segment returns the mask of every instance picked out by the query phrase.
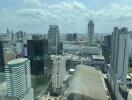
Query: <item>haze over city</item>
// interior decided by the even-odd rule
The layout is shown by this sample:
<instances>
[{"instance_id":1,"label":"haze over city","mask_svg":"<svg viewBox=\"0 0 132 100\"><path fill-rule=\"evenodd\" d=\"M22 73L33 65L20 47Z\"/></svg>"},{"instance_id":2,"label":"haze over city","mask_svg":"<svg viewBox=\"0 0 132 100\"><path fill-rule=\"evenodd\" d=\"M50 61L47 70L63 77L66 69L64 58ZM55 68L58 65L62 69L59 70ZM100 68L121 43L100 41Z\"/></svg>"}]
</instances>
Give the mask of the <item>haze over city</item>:
<instances>
[{"instance_id":1,"label":"haze over city","mask_svg":"<svg viewBox=\"0 0 132 100\"><path fill-rule=\"evenodd\" d=\"M0 100L132 100L132 30L132 0L63 0L1 0L0 5Z\"/></svg>"},{"instance_id":2,"label":"haze over city","mask_svg":"<svg viewBox=\"0 0 132 100\"><path fill-rule=\"evenodd\" d=\"M114 26L118 26L120 27L125 26L129 28L130 31L132 28L132 18L131 20L132 14L132 1L130 0L79 0L30 0L5 0L0 2L0 28L1 32L5 32L6 29L9 28L13 29L14 31L23 30L29 33L35 32L46 33L47 33L50 24L55 24L59 25L61 34L62 33L74 32L81 33L85 33L87 32L86 27L87 29L87 22L92 19L96 25L95 32L96 33L110 33Z\"/></svg>"}]
</instances>

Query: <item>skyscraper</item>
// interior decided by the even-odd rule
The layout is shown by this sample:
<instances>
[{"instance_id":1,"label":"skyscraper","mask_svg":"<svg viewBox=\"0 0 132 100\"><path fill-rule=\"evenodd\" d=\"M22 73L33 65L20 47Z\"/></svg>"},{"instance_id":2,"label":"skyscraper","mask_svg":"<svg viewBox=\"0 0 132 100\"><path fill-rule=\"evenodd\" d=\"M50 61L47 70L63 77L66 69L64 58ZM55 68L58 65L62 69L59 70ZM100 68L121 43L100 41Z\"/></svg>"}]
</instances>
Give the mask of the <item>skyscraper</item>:
<instances>
[{"instance_id":1,"label":"skyscraper","mask_svg":"<svg viewBox=\"0 0 132 100\"><path fill-rule=\"evenodd\" d=\"M76 41L77 39L77 33L73 33L73 40Z\"/></svg>"},{"instance_id":2,"label":"skyscraper","mask_svg":"<svg viewBox=\"0 0 132 100\"><path fill-rule=\"evenodd\" d=\"M22 31L18 31L17 33L16 31L17 40L22 41L26 35L26 33Z\"/></svg>"},{"instance_id":3,"label":"skyscraper","mask_svg":"<svg viewBox=\"0 0 132 100\"><path fill-rule=\"evenodd\" d=\"M3 73L4 69L4 53L3 48L3 44L0 40L0 71L2 71Z\"/></svg>"},{"instance_id":4,"label":"skyscraper","mask_svg":"<svg viewBox=\"0 0 132 100\"><path fill-rule=\"evenodd\" d=\"M88 33L87 31L88 39L88 45L91 46L93 45L94 35L94 23L91 19L88 24Z\"/></svg>"},{"instance_id":5,"label":"skyscraper","mask_svg":"<svg viewBox=\"0 0 132 100\"><path fill-rule=\"evenodd\" d=\"M7 34L11 33L10 32L8 28L7 30Z\"/></svg>"},{"instance_id":6,"label":"skyscraper","mask_svg":"<svg viewBox=\"0 0 132 100\"><path fill-rule=\"evenodd\" d=\"M127 84L127 80L126 80L128 72L128 65L129 49L129 42L128 37L129 37L127 28L124 27L120 29L117 28L119 27L115 27L113 32L112 35L112 50L111 61L111 65L109 66L112 66L108 68L108 79L111 86L112 91L114 95L113 97L112 95L113 100L127 100L128 91L126 87L128 86L126 86Z\"/></svg>"},{"instance_id":7,"label":"skyscraper","mask_svg":"<svg viewBox=\"0 0 132 100\"><path fill-rule=\"evenodd\" d=\"M69 41L73 41L73 35L69 33L70 34L66 34L66 40Z\"/></svg>"},{"instance_id":8,"label":"skyscraper","mask_svg":"<svg viewBox=\"0 0 132 100\"><path fill-rule=\"evenodd\" d=\"M7 90L7 94L9 97L13 97L18 99L19 100L34 100L33 93L33 89L31 85L31 78L30 65L30 61L26 58L18 58L20 59L16 59L9 62L8 63L5 67L6 78Z\"/></svg>"},{"instance_id":9,"label":"skyscraper","mask_svg":"<svg viewBox=\"0 0 132 100\"><path fill-rule=\"evenodd\" d=\"M117 28L119 27L115 27L113 33L112 37L113 36L112 40L113 38L112 43L112 56L111 63L112 69L114 73L117 77L117 78L123 80L121 81L125 81L127 75L128 69L128 59L129 53L128 38L128 32L127 28L124 27L120 29Z\"/></svg>"},{"instance_id":10,"label":"skyscraper","mask_svg":"<svg viewBox=\"0 0 132 100\"><path fill-rule=\"evenodd\" d=\"M39 56L37 57L43 57L43 56L48 54L48 40L46 39L42 40L29 40L27 41L28 53L28 57L30 58Z\"/></svg>"},{"instance_id":11,"label":"skyscraper","mask_svg":"<svg viewBox=\"0 0 132 100\"><path fill-rule=\"evenodd\" d=\"M111 49L111 43L112 35L106 35L108 36L104 36L104 45L107 47L105 48Z\"/></svg>"},{"instance_id":12,"label":"skyscraper","mask_svg":"<svg viewBox=\"0 0 132 100\"><path fill-rule=\"evenodd\" d=\"M49 52L52 54L57 54L58 50L58 46L60 39L59 29L58 25L50 25L49 28L48 34L48 38Z\"/></svg>"},{"instance_id":13,"label":"skyscraper","mask_svg":"<svg viewBox=\"0 0 132 100\"><path fill-rule=\"evenodd\" d=\"M46 76L46 73L51 73L49 72L50 70L51 62L50 57L48 53L48 40L46 39L44 40L29 40L27 41L27 45L28 57L31 62L31 73L34 75L43 75L45 74Z\"/></svg>"},{"instance_id":14,"label":"skyscraper","mask_svg":"<svg viewBox=\"0 0 132 100\"><path fill-rule=\"evenodd\" d=\"M55 56L53 60L52 73L52 86L51 93L56 94L57 94L57 95L61 93L61 88L66 72L65 73L66 69L66 58L62 56Z\"/></svg>"}]
</instances>

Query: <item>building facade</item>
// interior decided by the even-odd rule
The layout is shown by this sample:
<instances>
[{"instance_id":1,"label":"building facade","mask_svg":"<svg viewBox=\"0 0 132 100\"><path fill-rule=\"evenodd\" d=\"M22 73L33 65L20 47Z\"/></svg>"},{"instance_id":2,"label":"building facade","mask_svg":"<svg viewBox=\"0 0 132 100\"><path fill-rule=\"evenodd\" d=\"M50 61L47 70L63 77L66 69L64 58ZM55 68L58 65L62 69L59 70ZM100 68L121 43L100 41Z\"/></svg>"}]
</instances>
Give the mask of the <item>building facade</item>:
<instances>
[{"instance_id":1,"label":"building facade","mask_svg":"<svg viewBox=\"0 0 132 100\"><path fill-rule=\"evenodd\" d=\"M106 35L108 36L104 36L104 46L105 44L106 48L111 49L111 44L112 40L111 42L112 38L112 35Z\"/></svg>"},{"instance_id":2,"label":"building facade","mask_svg":"<svg viewBox=\"0 0 132 100\"><path fill-rule=\"evenodd\" d=\"M88 30L87 34L88 38L88 45L91 46L93 45L94 37L94 23L91 19L88 24Z\"/></svg>"},{"instance_id":3,"label":"building facade","mask_svg":"<svg viewBox=\"0 0 132 100\"><path fill-rule=\"evenodd\" d=\"M54 94L59 95L61 92L61 87L63 83L64 78L66 74L66 59L64 57L60 56L55 56L53 59L52 74L52 91L50 91Z\"/></svg>"},{"instance_id":4,"label":"building facade","mask_svg":"<svg viewBox=\"0 0 132 100\"><path fill-rule=\"evenodd\" d=\"M59 29L58 25L50 25L49 28L48 34L48 38L49 52L52 54L57 54L58 52L58 47L60 39L60 36Z\"/></svg>"},{"instance_id":5,"label":"building facade","mask_svg":"<svg viewBox=\"0 0 132 100\"><path fill-rule=\"evenodd\" d=\"M128 69L128 59L129 53L128 34L127 28L123 28L119 29L116 27L114 29L113 35L112 46L113 50L112 48L112 53L111 66L113 71L116 75L118 78L119 80L120 78L124 80L121 81L125 81L126 77L127 77Z\"/></svg>"},{"instance_id":6,"label":"building facade","mask_svg":"<svg viewBox=\"0 0 132 100\"><path fill-rule=\"evenodd\" d=\"M34 100L33 91L33 89L31 83L31 77L30 62L27 58L18 58L20 59L16 59L9 62L8 63L5 67L6 79L7 91L7 95L10 97L14 97L18 99L19 100Z\"/></svg>"},{"instance_id":7,"label":"building facade","mask_svg":"<svg viewBox=\"0 0 132 100\"><path fill-rule=\"evenodd\" d=\"M51 67L51 62L50 55L48 53L48 40L46 39L42 40L28 40L27 43L27 55L31 62L31 71L32 75L42 75L46 74L47 73L45 72L50 73Z\"/></svg>"},{"instance_id":8,"label":"building facade","mask_svg":"<svg viewBox=\"0 0 132 100\"><path fill-rule=\"evenodd\" d=\"M128 72L128 64L129 50L129 46L128 42L129 44L128 32L127 28L124 27L120 29L117 28L119 27L115 27L113 32L112 35L112 48L111 63L110 68L108 70L108 80L111 86L112 92L113 90L114 98L114 99L119 100L127 100L127 97L128 93L126 83L126 79Z\"/></svg>"},{"instance_id":9,"label":"building facade","mask_svg":"<svg viewBox=\"0 0 132 100\"><path fill-rule=\"evenodd\" d=\"M2 71L3 73L4 69L4 53L3 48L3 44L0 40L0 73Z\"/></svg>"}]
</instances>

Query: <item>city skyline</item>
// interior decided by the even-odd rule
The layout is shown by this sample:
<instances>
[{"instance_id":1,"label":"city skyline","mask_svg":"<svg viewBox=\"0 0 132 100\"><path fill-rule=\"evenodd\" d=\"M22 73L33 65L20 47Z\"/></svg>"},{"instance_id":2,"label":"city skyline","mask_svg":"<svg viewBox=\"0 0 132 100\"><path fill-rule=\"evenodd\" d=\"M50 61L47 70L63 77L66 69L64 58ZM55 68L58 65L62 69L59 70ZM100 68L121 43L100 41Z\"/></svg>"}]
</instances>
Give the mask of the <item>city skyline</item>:
<instances>
[{"instance_id":1,"label":"city skyline","mask_svg":"<svg viewBox=\"0 0 132 100\"><path fill-rule=\"evenodd\" d=\"M47 33L49 25L55 24L59 25L60 29L60 33L67 33L71 32L86 33L87 31L87 26L88 22L92 19L94 21L95 25L95 33L110 33L112 30L114 26L116 26L120 27L125 26L132 30L131 25L132 20L131 19L132 15L131 13L132 9L131 5L132 1L128 0L122 1L124 0L117 0L116 2L113 0L106 0L108 1L103 0L97 1L99 0L89 0L91 1L83 0L78 0L74 1L70 0L60 0L62 1L56 0L44 0L46 1L38 0L17 0L9 1L11 0L7 0L5 1L1 1L0 6L0 12L1 10L0 18L1 16L0 25L0 31L4 33L7 28L12 29L16 30L14 31L23 30L29 33L36 32Z\"/></svg>"}]
</instances>

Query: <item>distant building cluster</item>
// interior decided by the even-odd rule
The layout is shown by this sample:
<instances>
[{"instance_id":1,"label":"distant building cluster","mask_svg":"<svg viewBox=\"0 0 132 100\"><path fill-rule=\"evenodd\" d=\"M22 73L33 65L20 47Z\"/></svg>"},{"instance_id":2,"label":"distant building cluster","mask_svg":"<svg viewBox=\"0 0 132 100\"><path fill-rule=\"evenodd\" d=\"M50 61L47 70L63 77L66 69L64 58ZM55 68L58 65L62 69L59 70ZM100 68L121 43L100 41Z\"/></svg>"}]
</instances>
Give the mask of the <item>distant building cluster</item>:
<instances>
[{"instance_id":1,"label":"distant building cluster","mask_svg":"<svg viewBox=\"0 0 132 100\"><path fill-rule=\"evenodd\" d=\"M129 68L129 54L131 54L131 50L129 48L129 35L130 33L126 27L121 28L115 27L112 33L104 36L102 34L95 35L95 26L94 21L90 20L87 27L87 32L82 36L78 33L68 33L63 35L63 39L58 25L49 25L49 29L47 34L33 33L28 33L21 31L15 32L12 30L7 29L6 33L0 34L0 100L53 100L92 100L96 99L105 100L126 100L132 97L131 89L132 83L132 69Z\"/></svg>"}]
</instances>

